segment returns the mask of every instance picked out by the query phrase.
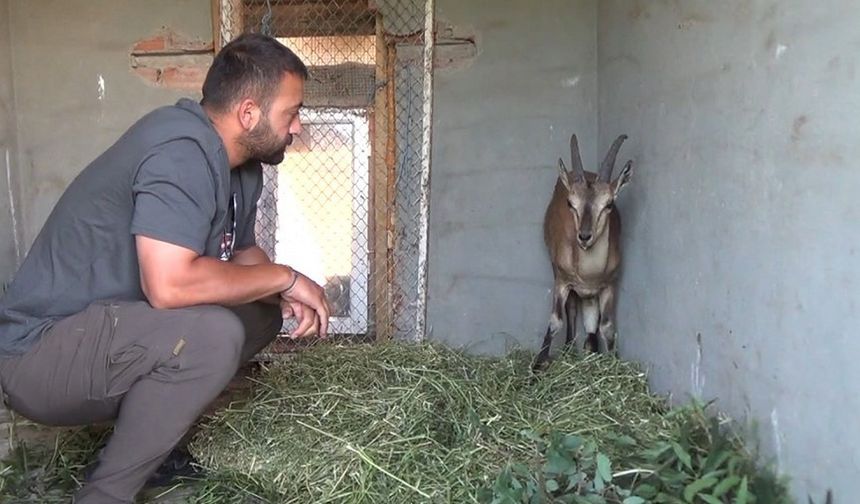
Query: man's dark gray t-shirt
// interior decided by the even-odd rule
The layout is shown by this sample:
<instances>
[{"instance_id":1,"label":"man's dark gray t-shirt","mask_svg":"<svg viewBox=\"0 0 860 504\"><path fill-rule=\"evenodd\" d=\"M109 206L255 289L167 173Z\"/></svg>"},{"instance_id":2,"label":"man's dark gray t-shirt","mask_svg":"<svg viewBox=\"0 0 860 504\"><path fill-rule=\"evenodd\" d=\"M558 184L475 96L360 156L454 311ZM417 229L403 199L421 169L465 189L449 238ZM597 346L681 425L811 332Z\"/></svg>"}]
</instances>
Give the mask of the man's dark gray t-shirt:
<instances>
[{"instance_id":1,"label":"man's dark gray t-shirt","mask_svg":"<svg viewBox=\"0 0 860 504\"><path fill-rule=\"evenodd\" d=\"M203 255L229 260L233 252L254 244L254 225L256 206L262 187L262 168L256 161L231 171L223 144L200 104L183 98L175 106L163 107L146 115L134 125L111 147L88 166L71 184L57 203L0 303L0 356L25 353L56 320L79 312L95 301L126 301L145 300L140 284L135 235L141 235L185 247Z\"/></svg>"}]
</instances>

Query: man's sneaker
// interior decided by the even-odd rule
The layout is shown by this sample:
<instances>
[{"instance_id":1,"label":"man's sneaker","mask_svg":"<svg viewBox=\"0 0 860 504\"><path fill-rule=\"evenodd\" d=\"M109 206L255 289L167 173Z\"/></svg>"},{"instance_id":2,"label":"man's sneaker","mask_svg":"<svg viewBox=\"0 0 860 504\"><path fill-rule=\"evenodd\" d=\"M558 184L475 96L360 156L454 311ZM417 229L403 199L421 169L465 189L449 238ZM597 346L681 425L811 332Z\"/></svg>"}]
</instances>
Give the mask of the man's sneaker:
<instances>
[{"instance_id":1,"label":"man's sneaker","mask_svg":"<svg viewBox=\"0 0 860 504\"><path fill-rule=\"evenodd\" d=\"M185 448L174 448L158 469L153 473L144 485L144 489L160 487L170 486L184 480L197 480L202 479L205 473L203 469ZM95 461L84 469L84 481L89 481L99 461Z\"/></svg>"},{"instance_id":2,"label":"man's sneaker","mask_svg":"<svg viewBox=\"0 0 860 504\"><path fill-rule=\"evenodd\" d=\"M199 480L204 477L205 471L185 448L175 448L168 457L156 471L150 477L143 488L163 487L168 486L178 483L183 480Z\"/></svg>"}]
</instances>

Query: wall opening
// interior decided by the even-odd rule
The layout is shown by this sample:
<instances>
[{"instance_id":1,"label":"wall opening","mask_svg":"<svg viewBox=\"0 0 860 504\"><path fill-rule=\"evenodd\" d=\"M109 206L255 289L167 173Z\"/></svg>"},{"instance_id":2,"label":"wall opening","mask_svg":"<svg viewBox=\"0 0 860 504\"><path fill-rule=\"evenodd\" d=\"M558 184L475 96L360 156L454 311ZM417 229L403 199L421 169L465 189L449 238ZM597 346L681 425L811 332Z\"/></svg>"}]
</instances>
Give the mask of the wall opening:
<instances>
[{"instance_id":1,"label":"wall opening","mask_svg":"<svg viewBox=\"0 0 860 504\"><path fill-rule=\"evenodd\" d=\"M334 311L329 330L337 336L361 340L418 339L424 310L422 249L426 251L426 206L423 174L429 166L429 121L423 121L428 100L424 85L428 72L420 55L425 44L426 0L393 0L382 2L347 0L220 0L219 36L223 42L242 32L260 32L272 35L296 52L308 66L310 75L305 87L302 134L297 136L280 166L264 166L264 191L258 206L257 236L259 245L277 261L292 265L325 287Z\"/></svg>"}]
</instances>

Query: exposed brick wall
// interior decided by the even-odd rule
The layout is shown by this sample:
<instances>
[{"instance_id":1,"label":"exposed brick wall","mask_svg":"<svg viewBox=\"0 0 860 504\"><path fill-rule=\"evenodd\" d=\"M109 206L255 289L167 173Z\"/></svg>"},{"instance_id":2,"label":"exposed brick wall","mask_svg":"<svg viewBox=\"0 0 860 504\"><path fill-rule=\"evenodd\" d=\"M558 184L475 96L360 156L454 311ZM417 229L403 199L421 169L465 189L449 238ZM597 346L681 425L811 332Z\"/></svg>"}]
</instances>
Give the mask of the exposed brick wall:
<instances>
[{"instance_id":1,"label":"exposed brick wall","mask_svg":"<svg viewBox=\"0 0 860 504\"><path fill-rule=\"evenodd\" d=\"M168 27L164 27L157 34L137 41L132 48L130 54L130 63L132 71L149 84L172 89L199 90L202 84L213 57L213 42L196 39L192 39L174 31Z\"/></svg>"}]
</instances>

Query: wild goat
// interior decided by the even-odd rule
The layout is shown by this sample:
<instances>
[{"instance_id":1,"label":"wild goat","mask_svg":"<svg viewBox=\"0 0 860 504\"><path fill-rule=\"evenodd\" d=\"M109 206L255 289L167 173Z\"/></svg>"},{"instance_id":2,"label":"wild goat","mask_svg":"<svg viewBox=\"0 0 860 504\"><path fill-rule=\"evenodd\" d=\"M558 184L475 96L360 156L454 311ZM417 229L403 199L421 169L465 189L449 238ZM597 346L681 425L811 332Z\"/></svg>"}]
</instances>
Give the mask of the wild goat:
<instances>
[{"instance_id":1,"label":"wild goat","mask_svg":"<svg viewBox=\"0 0 860 504\"><path fill-rule=\"evenodd\" d=\"M560 157L559 162L559 177L545 215L544 226L544 237L552 265L554 277L552 312L542 346L533 366L534 371L547 365L551 341L563 325L563 311L567 311L567 347L576 342L577 309L581 306L587 337L584 347L591 351L600 351L601 343L605 351L614 352L616 335L614 311L617 275L621 260L620 236L621 218L613 203L620 191L630 181L632 170L632 159L626 163L618 178L610 180L618 152L627 135L621 135L615 140L602 163L598 174L584 171L576 136L572 134L570 142L572 170L568 171Z\"/></svg>"}]
</instances>

